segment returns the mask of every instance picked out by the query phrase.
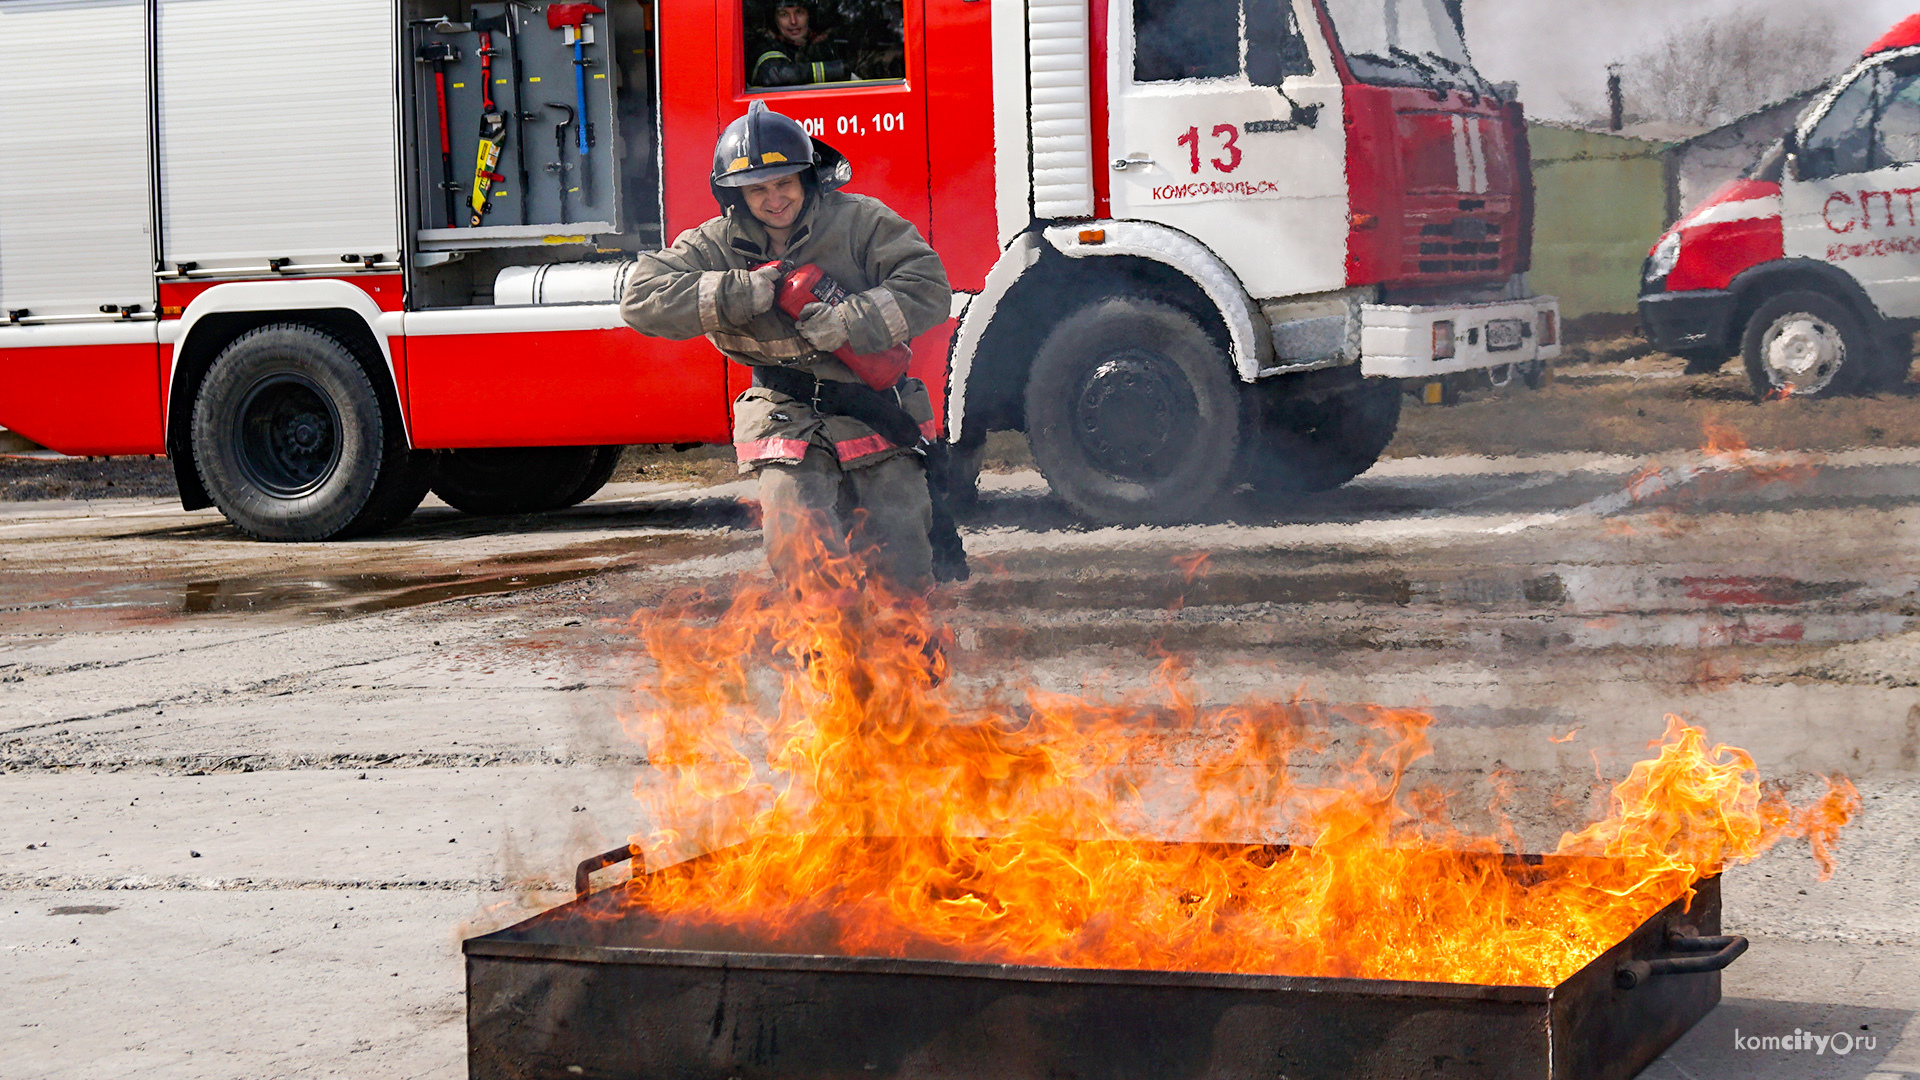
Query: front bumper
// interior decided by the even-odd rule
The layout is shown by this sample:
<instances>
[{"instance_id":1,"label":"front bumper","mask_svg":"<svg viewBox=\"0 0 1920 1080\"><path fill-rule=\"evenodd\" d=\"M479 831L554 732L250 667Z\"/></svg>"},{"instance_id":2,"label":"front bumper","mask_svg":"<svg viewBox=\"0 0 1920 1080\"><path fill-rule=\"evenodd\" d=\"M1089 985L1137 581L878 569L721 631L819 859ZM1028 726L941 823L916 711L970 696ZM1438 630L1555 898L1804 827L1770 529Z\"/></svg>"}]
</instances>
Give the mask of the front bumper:
<instances>
[{"instance_id":1,"label":"front bumper","mask_svg":"<svg viewBox=\"0 0 1920 1080\"><path fill-rule=\"evenodd\" d=\"M1657 350L1672 354L1709 353L1727 356L1735 351L1731 333L1731 324L1735 313L1736 297L1732 292L1717 290L1692 290L1679 292L1646 294L1640 297L1639 310L1647 338Z\"/></svg>"},{"instance_id":2,"label":"front bumper","mask_svg":"<svg viewBox=\"0 0 1920 1080\"><path fill-rule=\"evenodd\" d=\"M1560 355L1561 329L1557 297L1540 296L1521 300L1472 305L1436 306L1405 306L1366 305L1362 309L1362 371L1365 376L1412 379L1556 358ZM1488 326L1505 321L1518 321L1522 327L1519 341L1511 346L1497 345ZM1435 323L1453 323L1453 356L1434 357ZM1552 343L1541 344L1544 314L1551 314Z\"/></svg>"}]
</instances>

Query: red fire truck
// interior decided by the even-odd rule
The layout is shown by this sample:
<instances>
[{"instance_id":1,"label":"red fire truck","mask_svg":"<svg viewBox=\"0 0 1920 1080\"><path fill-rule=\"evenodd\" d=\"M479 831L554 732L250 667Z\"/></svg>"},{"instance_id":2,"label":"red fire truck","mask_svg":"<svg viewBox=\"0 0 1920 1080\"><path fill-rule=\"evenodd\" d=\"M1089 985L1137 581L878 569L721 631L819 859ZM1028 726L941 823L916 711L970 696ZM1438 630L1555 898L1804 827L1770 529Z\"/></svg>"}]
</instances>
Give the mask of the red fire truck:
<instances>
[{"instance_id":1,"label":"red fire truck","mask_svg":"<svg viewBox=\"0 0 1920 1080\"><path fill-rule=\"evenodd\" d=\"M1920 164L1920 15L1914 15L1872 45L1859 64L1829 87L1743 177L1726 185L1676 223L1655 245L1645 266L1640 307L1649 338L1662 350L1688 358L1694 371L1717 369L1733 356L1742 356L1755 395L1764 399L1887 389L1905 382L1913 359L1911 334L1920 321Z\"/></svg>"},{"instance_id":2,"label":"red fire truck","mask_svg":"<svg viewBox=\"0 0 1920 1080\"><path fill-rule=\"evenodd\" d=\"M0 317L0 424L66 454L168 454L186 507L215 506L252 536L316 540L382 530L409 514L428 490L471 512L527 512L577 503L603 484L622 445L725 443L731 400L747 380L707 343L648 340L621 326L614 301L631 260L715 213L706 173L715 135L756 98L797 119L853 162L852 190L876 195L916 224L942 254L957 292L951 322L914 342L913 373L931 385L956 459L975 462L988 431L1025 430L1052 489L1091 520L1177 522L1239 484L1265 495L1336 487L1370 466L1395 431L1403 387L1470 370L1522 376L1558 353L1557 304L1527 289L1532 187L1520 104L1476 73L1461 37L1458 0L814 0L805 8L812 83L762 85L777 25L772 0L478 4L452 0L0 0Z\"/></svg>"}]
</instances>

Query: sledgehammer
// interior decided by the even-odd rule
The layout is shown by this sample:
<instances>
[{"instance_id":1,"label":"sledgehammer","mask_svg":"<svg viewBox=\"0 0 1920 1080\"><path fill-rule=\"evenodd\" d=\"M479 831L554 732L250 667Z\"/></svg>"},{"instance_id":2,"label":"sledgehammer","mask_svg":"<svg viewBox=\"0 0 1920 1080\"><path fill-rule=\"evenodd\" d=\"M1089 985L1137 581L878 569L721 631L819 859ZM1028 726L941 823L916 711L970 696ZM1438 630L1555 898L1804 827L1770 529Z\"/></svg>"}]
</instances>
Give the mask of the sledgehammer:
<instances>
[{"instance_id":1,"label":"sledgehammer","mask_svg":"<svg viewBox=\"0 0 1920 1080\"><path fill-rule=\"evenodd\" d=\"M446 73L447 65L459 61L462 55L456 46L445 42L429 42L419 48L415 57L420 61L430 64L434 71L437 92L440 148L442 167L440 186L444 193L447 228L458 226L456 192L460 185L453 179L450 131L449 127Z\"/></svg>"}]
</instances>

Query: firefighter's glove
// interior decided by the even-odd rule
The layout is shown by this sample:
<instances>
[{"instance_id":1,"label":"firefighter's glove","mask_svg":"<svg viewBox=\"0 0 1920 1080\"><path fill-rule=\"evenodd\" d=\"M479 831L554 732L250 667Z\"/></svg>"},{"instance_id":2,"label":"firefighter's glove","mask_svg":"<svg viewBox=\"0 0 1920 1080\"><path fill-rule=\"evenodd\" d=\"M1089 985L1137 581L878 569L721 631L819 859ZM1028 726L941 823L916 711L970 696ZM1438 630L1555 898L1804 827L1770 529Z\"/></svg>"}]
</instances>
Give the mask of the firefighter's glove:
<instances>
[{"instance_id":1,"label":"firefighter's glove","mask_svg":"<svg viewBox=\"0 0 1920 1080\"><path fill-rule=\"evenodd\" d=\"M823 352L832 352L848 344L850 339L849 313L845 305L829 305L816 301L801 308L798 328L802 336L815 348Z\"/></svg>"},{"instance_id":2,"label":"firefighter's glove","mask_svg":"<svg viewBox=\"0 0 1920 1080\"><path fill-rule=\"evenodd\" d=\"M726 321L737 326L743 325L756 316L773 309L777 288L781 275L779 266L768 266L758 269L728 271L719 291L722 314Z\"/></svg>"}]
</instances>

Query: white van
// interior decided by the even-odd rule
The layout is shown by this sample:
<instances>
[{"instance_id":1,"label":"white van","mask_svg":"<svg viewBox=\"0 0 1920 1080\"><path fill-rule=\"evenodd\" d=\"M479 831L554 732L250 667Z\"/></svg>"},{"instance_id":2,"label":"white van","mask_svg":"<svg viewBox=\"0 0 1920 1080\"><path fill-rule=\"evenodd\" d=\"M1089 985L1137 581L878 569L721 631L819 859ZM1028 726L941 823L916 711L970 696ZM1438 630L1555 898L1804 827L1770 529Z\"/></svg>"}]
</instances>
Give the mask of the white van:
<instances>
[{"instance_id":1,"label":"white van","mask_svg":"<svg viewBox=\"0 0 1920 1080\"><path fill-rule=\"evenodd\" d=\"M1757 397L1873 392L1904 383L1912 359L1911 334L1920 321L1920 83L1920 14L1902 22L1869 49L1860 63L1822 95L1746 176L1727 185L1675 224L1653 248L1644 270L1640 312L1654 346L1709 370L1740 354Z\"/></svg>"}]
</instances>

